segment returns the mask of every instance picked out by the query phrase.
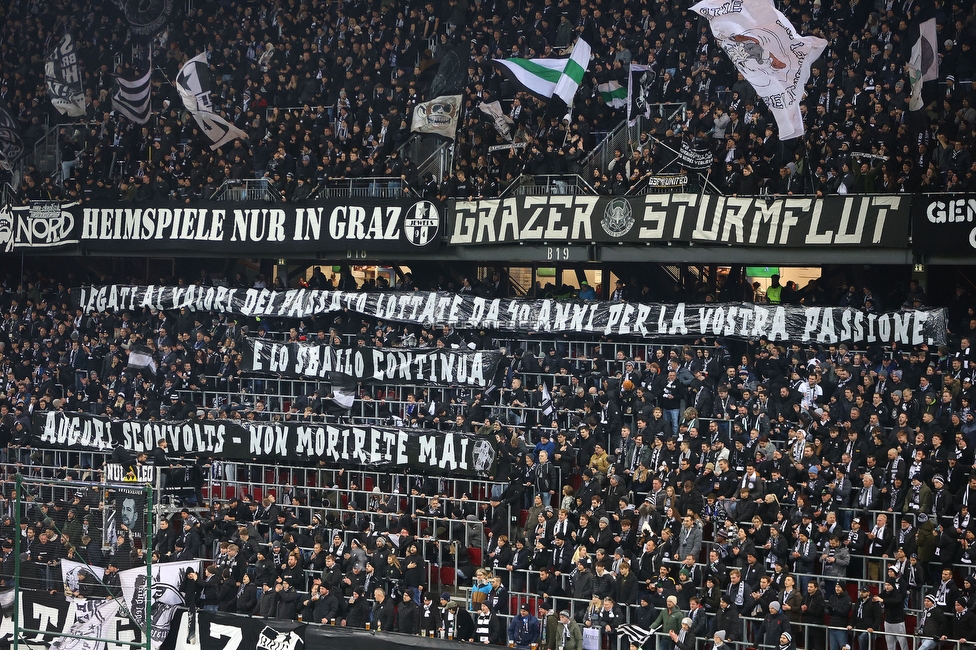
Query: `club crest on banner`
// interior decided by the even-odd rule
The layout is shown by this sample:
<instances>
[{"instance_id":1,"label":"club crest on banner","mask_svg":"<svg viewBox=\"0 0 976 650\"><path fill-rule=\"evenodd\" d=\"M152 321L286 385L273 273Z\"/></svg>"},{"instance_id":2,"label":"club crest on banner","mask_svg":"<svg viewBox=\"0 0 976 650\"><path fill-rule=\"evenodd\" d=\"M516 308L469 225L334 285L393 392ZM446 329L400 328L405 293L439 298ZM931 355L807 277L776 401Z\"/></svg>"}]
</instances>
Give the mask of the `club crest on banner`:
<instances>
[{"instance_id":1,"label":"club crest on banner","mask_svg":"<svg viewBox=\"0 0 976 650\"><path fill-rule=\"evenodd\" d=\"M419 201L407 209L403 224L405 236L412 245L419 247L427 246L437 237L440 220L437 207L430 201Z\"/></svg>"},{"instance_id":2,"label":"club crest on banner","mask_svg":"<svg viewBox=\"0 0 976 650\"><path fill-rule=\"evenodd\" d=\"M622 237L628 233L635 224L635 220L631 206L627 200L618 198L611 201L605 209L601 225L606 233L613 237Z\"/></svg>"},{"instance_id":3,"label":"club crest on banner","mask_svg":"<svg viewBox=\"0 0 976 650\"><path fill-rule=\"evenodd\" d=\"M475 465L475 471L479 473L486 472L491 468L495 458L495 452L493 446L486 440L478 440L474 443L473 450L473 457Z\"/></svg>"},{"instance_id":4,"label":"club crest on banner","mask_svg":"<svg viewBox=\"0 0 976 650\"><path fill-rule=\"evenodd\" d=\"M281 632L269 626L267 626L260 632L256 646L257 650L303 650L303 640L295 631Z\"/></svg>"},{"instance_id":5,"label":"club crest on banner","mask_svg":"<svg viewBox=\"0 0 976 650\"><path fill-rule=\"evenodd\" d=\"M14 216L9 205L5 204L0 207L0 251L9 253L13 250L14 242Z\"/></svg>"}]
</instances>

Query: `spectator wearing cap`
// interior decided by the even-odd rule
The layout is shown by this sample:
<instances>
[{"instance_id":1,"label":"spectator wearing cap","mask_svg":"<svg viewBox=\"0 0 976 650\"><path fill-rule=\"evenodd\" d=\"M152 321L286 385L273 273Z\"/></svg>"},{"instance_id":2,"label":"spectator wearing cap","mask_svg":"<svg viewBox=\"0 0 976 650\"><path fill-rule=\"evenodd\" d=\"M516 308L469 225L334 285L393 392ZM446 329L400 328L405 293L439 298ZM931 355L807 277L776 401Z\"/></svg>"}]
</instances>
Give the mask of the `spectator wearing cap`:
<instances>
[{"instance_id":1,"label":"spectator wearing cap","mask_svg":"<svg viewBox=\"0 0 976 650\"><path fill-rule=\"evenodd\" d=\"M863 581L859 588L857 601L853 604L851 624L847 626L848 631L852 631L857 639L859 648L871 648L874 635L882 629L883 619L882 601L880 597L872 596L869 583Z\"/></svg>"},{"instance_id":2,"label":"spectator wearing cap","mask_svg":"<svg viewBox=\"0 0 976 650\"><path fill-rule=\"evenodd\" d=\"M921 642L917 650L931 650L939 646L943 637L951 633L945 615L936 604L936 597L932 594L926 594L923 600L923 608L917 620L915 633Z\"/></svg>"},{"instance_id":3,"label":"spectator wearing cap","mask_svg":"<svg viewBox=\"0 0 976 650\"><path fill-rule=\"evenodd\" d=\"M757 631L755 636L757 644L762 648L776 649L778 645L780 635L791 631L791 626L790 621L787 615L781 611L781 603L775 600L769 603L766 614L761 625Z\"/></svg>"},{"instance_id":4,"label":"spectator wearing cap","mask_svg":"<svg viewBox=\"0 0 976 650\"><path fill-rule=\"evenodd\" d=\"M830 629L828 636L829 642L829 650L841 650L848 642L848 634L847 629L852 608L852 602L843 581L838 581L834 585L831 593L825 604L825 609L828 616L828 626L840 629Z\"/></svg>"},{"instance_id":5,"label":"spectator wearing cap","mask_svg":"<svg viewBox=\"0 0 976 650\"><path fill-rule=\"evenodd\" d=\"M684 617L681 611L678 607L678 601L676 596L672 595L667 597L664 608L659 613L652 625L652 628L659 628L660 635L658 638L658 650L671 650L673 643L668 640L671 634L680 632L682 621Z\"/></svg>"},{"instance_id":6,"label":"spectator wearing cap","mask_svg":"<svg viewBox=\"0 0 976 650\"><path fill-rule=\"evenodd\" d=\"M541 632L539 619L530 613L528 602L521 602L518 614L513 617L508 627L508 639L518 648L526 649L539 642Z\"/></svg>"},{"instance_id":7,"label":"spectator wearing cap","mask_svg":"<svg viewBox=\"0 0 976 650\"><path fill-rule=\"evenodd\" d=\"M438 597L429 590L425 590L423 595L422 602L418 610L419 620L419 632L421 636L431 637L436 636L441 624L441 615L440 610L435 601ZM448 596L447 600L450 601L450 595L445 592L440 595L442 599L445 594Z\"/></svg>"},{"instance_id":8,"label":"spectator wearing cap","mask_svg":"<svg viewBox=\"0 0 976 650\"><path fill-rule=\"evenodd\" d=\"M971 648L976 635L976 614L968 608L968 601L962 597L958 597L954 603L954 614L951 618L951 638L958 640L962 645L963 648Z\"/></svg>"},{"instance_id":9,"label":"spectator wearing cap","mask_svg":"<svg viewBox=\"0 0 976 650\"><path fill-rule=\"evenodd\" d=\"M415 592L414 588L408 588L403 591L402 601L396 612L396 631L402 633L415 635L420 632L420 609L414 600Z\"/></svg>"},{"instance_id":10,"label":"spectator wearing cap","mask_svg":"<svg viewBox=\"0 0 976 650\"><path fill-rule=\"evenodd\" d=\"M354 629L361 629L365 628L370 619L370 608L368 600L366 599L364 590L361 587L353 590L348 597L348 602L344 618L340 621L342 626L347 626Z\"/></svg>"}]
</instances>

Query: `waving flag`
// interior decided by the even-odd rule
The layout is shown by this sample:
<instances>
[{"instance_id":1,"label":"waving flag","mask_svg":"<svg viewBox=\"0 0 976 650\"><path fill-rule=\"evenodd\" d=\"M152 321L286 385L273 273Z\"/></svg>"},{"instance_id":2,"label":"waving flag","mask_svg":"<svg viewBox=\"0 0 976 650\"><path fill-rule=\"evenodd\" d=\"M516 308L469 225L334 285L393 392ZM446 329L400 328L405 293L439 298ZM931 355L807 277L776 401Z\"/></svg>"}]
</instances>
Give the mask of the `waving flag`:
<instances>
[{"instance_id":1,"label":"waving flag","mask_svg":"<svg viewBox=\"0 0 976 650\"><path fill-rule=\"evenodd\" d=\"M800 103L803 97L804 85L809 77L811 64L818 58L827 44L825 40L813 36L801 37L783 14L774 7L772 0L704 0L691 7L694 11L708 19L714 37L730 58L738 70L753 87L773 114L779 129L779 138L785 140L802 136L804 132Z\"/></svg>"},{"instance_id":2,"label":"waving flag","mask_svg":"<svg viewBox=\"0 0 976 650\"><path fill-rule=\"evenodd\" d=\"M13 165L23 156L25 148L23 141L20 135L20 128L18 124L5 109L0 108L0 167L8 170L12 169Z\"/></svg>"},{"instance_id":3,"label":"waving flag","mask_svg":"<svg viewBox=\"0 0 976 650\"><path fill-rule=\"evenodd\" d=\"M552 58L540 59L524 59L520 58L494 59L492 63L524 90L540 98L550 100L557 97L569 106L583 78L589 63L591 48L584 40L579 38L569 59Z\"/></svg>"},{"instance_id":4,"label":"waving flag","mask_svg":"<svg viewBox=\"0 0 976 650\"><path fill-rule=\"evenodd\" d=\"M210 148L214 150L238 138L246 139L246 133L214 112L210 95L212 87L206 53L201 53L187 62L180 71L175 84L187 111L189 112L211 142Z\"/></svg>"},{"instance_id":5,"label":"waving flag","mask_svg":"<svg viewBox=\"0 0 976 650\"><path fill-rule=\"evenodd\" d=\"M84 94L75 40L70 33L66 33L58 45L48 56L45 62L45 77L48 90L53 105L61 114L70 117L79 117L85 115L86 111Z\"/></svg>"},{"instance_id":6,"label":"waving flag","mask_svg":"<svg viewBox=\"0 0 976 650\"><path fill-rule=\"evenodd\" d=\"M624 108L627 104L628 90L615 80L613 80L598 85L597 88L603 101L609 106L615 109Z\"/></svg>"},{"instance_id":7,"label":"waving flag","mask_svg":"<svg viewBox=\"0 0 976 650\"><path fill-rule=\"evenodd\" d=\"M908 109L912 111L921 109L923 105L922 94L922 88L925 81L938 79L938 46L935 17L932 17L918 25L919 35L913 45L907 67L912 91Z\"/></svg>"},{"instance_id":8,"label":"waving flag","mask_svg":"<svg viewBox=\"0 0 976 650\"><path fill-rule=\"evenodd\" d=\"M543 381L542 388L541 408L542 414L550 418L554 417L555 410L549 389L547 383Z\"/></svg>"},{"instance_id":9,"label":"waving flag","mask_svg":"<svg viewBox=\"0 0 976 650\"><path fill-rule=\"evenodd\" d=\"M462 95L450 95L437 97L429 101L417 104L413 110L411 132L444 137L453 141L456 136L458 121L461 111Z\"/></svg>"},{"instance_id":10,"label":"waving flag","mask_svg":"<svg viewBox=\"0 0 976 650\"><path fill-rule=\"evenodd\" d=\"M126 79L120 76L115 76L115 89L112 96L112 105L114 109L133 122L141 124L148 122L150 116L151 64L149 69L139 78L132 80Z\"/></svg>"}]
</instances>

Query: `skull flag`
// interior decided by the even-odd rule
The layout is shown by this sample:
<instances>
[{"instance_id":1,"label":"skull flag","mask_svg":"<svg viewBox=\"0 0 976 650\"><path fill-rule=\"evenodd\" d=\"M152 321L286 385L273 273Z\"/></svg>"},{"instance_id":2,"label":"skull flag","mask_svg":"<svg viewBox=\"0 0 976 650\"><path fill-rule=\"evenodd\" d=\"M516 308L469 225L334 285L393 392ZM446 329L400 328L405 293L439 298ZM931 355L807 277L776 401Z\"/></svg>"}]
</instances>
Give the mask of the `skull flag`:
<instances>
[{"instance_id":1,"label":"skull flag","mask_svg":"<svg viewBox=\"0 0 976 650\"><path fill-rule=\"evenodd\" d=\"M414 110L411 125L411 132L425 134L442 136L453 141L456 133L461 105L462 95L448 95L437 97L429 101L417 104Z\"/></svg>"},{"instance_id":2,"label":"skull flag","mask_svg":"<svg viewBox=\"0 0 976 650\"><path fill-rule=\"evenodd\" d=\"M803 99L804 85L809 77L811 64L819 57L827 44L826 40L811 36L801 37L783 14L774 7L772 0L704 0L692 6L692 10L708 19L715 39L727 54L737 69L753 87L775 117L781 141L802 136L805 131L799 102Z\"/></svg>"}]
</instances>

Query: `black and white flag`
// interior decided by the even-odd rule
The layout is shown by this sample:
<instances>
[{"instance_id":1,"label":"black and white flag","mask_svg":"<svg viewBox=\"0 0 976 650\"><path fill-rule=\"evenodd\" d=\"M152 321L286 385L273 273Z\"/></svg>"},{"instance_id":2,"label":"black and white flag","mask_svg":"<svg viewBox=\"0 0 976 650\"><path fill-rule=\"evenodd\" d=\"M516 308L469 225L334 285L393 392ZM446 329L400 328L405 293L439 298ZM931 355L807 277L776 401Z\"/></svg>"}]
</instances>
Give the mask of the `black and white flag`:
<instances>
[{"instance_id":1,"label":"black and white flag","mask_svg":"<svg viewBox=\"0 0 976 650\"><path fill-rule=\"evenodd\" d=\"M73 36L67 32L58 45L48 56L45 62L45 78L53 106L62 114L71 117L79 117L85 115L84 92L81 77L76 45Z\"/></svg>"},{"instance_id":2,"label":"black and white flag","mask_svg":"<svg viewBox=\"0 0 976 650\"><path fill-rule=\"evenodd\" d=\"M150 99L152 65L141 77L134 79L126 79L120 76L115 76L115 89L112 96L112 105L114 109L133 122L143 124L148 121L151 113Z\"/></svg>"},{"instance_id":3,"label":"black and white flag","mask_svg":"<svg viewBox=\"0 0 976 650\"><path fill-rule=\"evenodd\" d=\"M0 107L0 167L10 170L15 163L23 156L24 150L24 145L20 135L20 129L18 124L6 110Z\"/></svg>"},{"instance_id":4,"label":"black and white flag","mask_svg":"<svg viewBox=\"0 0 976 650\"><path fill-rule=\"evenodd\" d=\"M643 646L651 637L654 631L652 630L645 629L635 625L625 624L618 627L618 633L627 636L631 641L633 643L639 647Z\"/></svg>"},{"instance_id":5,"label":"black and white flag","mask_svg":"<svg viewBox=\"0 0 976 650\"><path fill-rule=\"evenodd\" d=\"M555 413L555 410L547 382L543 382L542 387L542 397L541 404L542 414L549 418L553 417Z\"/></svg>"},{"instance_id":6,"label":"black and white flag","mask_svg":"<svg viewBox=\"0 0 976 650\"><path fill-rule=\"evenodd\" d=\"M129 355L126 370L134 373L145 372L155 375L157 367L152 350L146 346L134 345L129 348Z\"/></svg>"},{"instance_id":7,"label":"black and white flag","mask_svg":"<svg viewBox=\"0 0 976 650\"><path fill-rule=\"evenodd\" d=\"M215 150L237 138L246 139L246 133L214 112L211 97L212 86L206 53L201 53L187 62L177 75L176 86L186 109L189 112L211 142L210 149Z\"/></svg>"},{"instance_id":8,"label":"black and white flag","mask_svg":"<svg viewBox=\"0 0 976 650\"><path fill-rule=\"evenodd\" d=\"M650 117L654 83L656 79L656 75L653 69L649 67L635 64L631 64L629 72L629 79L627 91L627 117L630 125L635 125L639 116Z\"/></svg>"},{"instance_id":9,"label":"black and white flag","mask_svg":"<svg viewBox=\"0 0 976 650\"><path fill-rule=\"evenodd\" d=\"M500 102L496 100L492 102L481 102L478 106L479 110L491 119L495 129L500 136L508 142L512 142L515 124L512 118L504 114L501 107Z\"/></svg>"},{"instance_id":10,"label":"black and white flag","mask_svg":"<svg viewBox=\"0 0 976 650\"><path fill-rule=\"evenodd\" d=\"M123 0L122 8L129 23L132 33L142 36L152 36L159 32L167 25L174 8L174 0Z\"/></svg>"}]
</instances>

